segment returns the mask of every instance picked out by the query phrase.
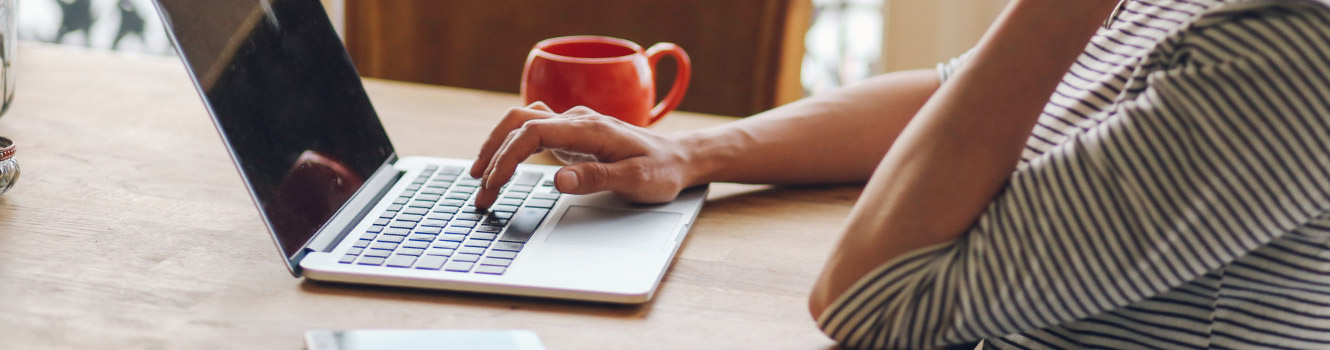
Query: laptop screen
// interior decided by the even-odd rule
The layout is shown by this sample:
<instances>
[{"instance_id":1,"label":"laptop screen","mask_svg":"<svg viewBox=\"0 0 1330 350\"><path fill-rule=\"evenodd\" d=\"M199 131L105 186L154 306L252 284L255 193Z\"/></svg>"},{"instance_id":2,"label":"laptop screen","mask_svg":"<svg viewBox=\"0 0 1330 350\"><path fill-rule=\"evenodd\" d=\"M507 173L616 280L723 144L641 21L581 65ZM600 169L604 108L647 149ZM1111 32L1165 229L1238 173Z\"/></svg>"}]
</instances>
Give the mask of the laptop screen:
<instances>
[{"instance_id":1,"label":"laptop screen","mask_svg":"<svg viewBox=\"0 0 1330 350\"><path fill-rule=\"evenodd\" d=\"M394 152L363 88L361 80L318 0L158 0L160 12L210 111L215 122L278 245L288 259L295 257L306 243Z\"/></svg>"}]
</instances>

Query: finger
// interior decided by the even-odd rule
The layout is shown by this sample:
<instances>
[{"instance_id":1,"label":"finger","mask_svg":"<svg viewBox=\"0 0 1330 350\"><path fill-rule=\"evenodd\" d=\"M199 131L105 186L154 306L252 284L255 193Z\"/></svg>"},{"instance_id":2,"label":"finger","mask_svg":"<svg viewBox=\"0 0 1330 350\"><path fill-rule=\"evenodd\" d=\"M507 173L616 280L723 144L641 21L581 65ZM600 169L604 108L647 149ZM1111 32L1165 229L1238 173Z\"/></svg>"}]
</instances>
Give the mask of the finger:
<instances>
[{"instance_id":1,"label":"finger","mask_svg":"<svg viewBox=\"0 0 1330 350\"><path fill-rule=\"evenodd\" d=\"M479 154L470 170L470 176L477 178L482 178L482 172L511 131L520 127L528 121L536 119L549 118L556 116L543 102L535 102L523 108L516 107L509 109L499 123L491 132L488 138L482 146Z\"/></svg>"},{"instance_id":2,"label":"finger","mask_svg":"<svg viewBox=\"0 0 1330 350\"><path fill-rule=\"evenodd\" d=\"M576 116L593 115L600 114L588 107L583 105L578 105L568 110L561 114L561 116Z\"/></svg>"},{"instance_id":3,"label":"finger","mask_svg":"<svg viewBox=\"0 0 1330 350\"><path fill-rule=\"evenodd\" d=\"M546 112L555 112L551 108L542 101L536 101L526 106L525 108L538 110Z\"/></svg>"},{"instance_id":4,"label":"finger","mask_svg":"<svg viewBox=\"0 0 1330 350\"><path fill-rule=\"evenodd\" d=\"M491 207L497 201L500 186L493 189L480 188L475 195L473 204L479 212L483 212Z\"/></svg>"},{"instance_id":5,"label":"finger","mask_svg":"<svg viewBox=\"0 0 1330 350\"><path fill-rule=\"evenodd\" d=\"M513 138L502 146L486 171L484 181L491 187L498 187L509 180L514 172L516 165L541 148L563 149L578 152L588 153L601 159L612 161L645 154L643 145L630 139L625 131L606 121L609 117L599 118L578 117L534 120L527 123L514 133Z\"/></svg>"},{"instance_id":6,"label":"finger","mask_svg":"<svg viewBox=\"0 0 1330 350\"><path fill-rule=\"evenodd\" d=\"M668 202L677 196L677 185L668 181L669 176L657 176L657 172L666 170L646 165L641 158L631 158L622 161L611 163L581 163L564 167L555 173L555 186L560 192L572 194L587 194L604 191L611 191L622 195L635 202Z\"/></svg>"},{"instance_id":7,"label":"finger","mask_svg":"<svg viewBox=\"0 0 1330 350\"><path fill-rule=\"evenodd\" d=\"M481 210L488 209L493 202L497 200L502 183L495 183L493 184L488 182L489 175L493 170L492 161L485 161L486 168L481 168L482 174L476 178L480 178L480 186L475 195L474 205ZM510 143L517 133L516 129L508 134L502 144L503 145ZM472 172L474 173L477 168L473 167ZM481 163L479 158L476 163Z\"/></svg>"}]
</instances>

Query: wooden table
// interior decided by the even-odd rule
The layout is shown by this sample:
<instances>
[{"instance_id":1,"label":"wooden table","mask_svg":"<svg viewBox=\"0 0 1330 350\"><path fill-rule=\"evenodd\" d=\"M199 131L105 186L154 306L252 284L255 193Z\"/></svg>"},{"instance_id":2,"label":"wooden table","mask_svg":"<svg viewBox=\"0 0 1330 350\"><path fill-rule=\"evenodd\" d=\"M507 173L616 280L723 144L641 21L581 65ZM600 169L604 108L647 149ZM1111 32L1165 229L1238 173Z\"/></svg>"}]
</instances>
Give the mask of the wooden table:
<instances>
[{"instance_id":1,"label":"wooden table","mask_svg":"<svg viewBox=\"0 0 1330 350\"><path fill-rule=\"evenodd\" d=\"M411 289L317 283L294 278L285 269L180 61L175 57L142 56L22 43L17 64L17 95L12 109L0 119L0 134L16 140L23 173L14 190L0 197L0 347L10 349L82 348L149 349L299 349L304 330L380 328L533 329L550 349L724 349L823 349L834 345L817 330L805 307L808 290L835 241L838 229L861 188L855 187L774 188L718 183L652 303L627 306ZM512 95L371 80L365 83L400 154L473 158L483 137L504 110L520 101ZM688 129L725 122L727 118L678 113L655 127L662 130Z\"/></svg>"}]
</instances>

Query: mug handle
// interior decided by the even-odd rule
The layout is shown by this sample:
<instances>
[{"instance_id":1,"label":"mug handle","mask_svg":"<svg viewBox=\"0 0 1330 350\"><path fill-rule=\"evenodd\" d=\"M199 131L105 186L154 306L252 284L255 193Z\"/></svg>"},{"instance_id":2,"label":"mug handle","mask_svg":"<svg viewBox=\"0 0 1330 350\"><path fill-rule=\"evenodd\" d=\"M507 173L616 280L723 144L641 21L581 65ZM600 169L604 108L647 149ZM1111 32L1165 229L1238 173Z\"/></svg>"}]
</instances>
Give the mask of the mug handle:
<instances>
[{"instance_id":1,"label":"mug handle","mask_svg":"<svg viewBox=\"0 0 1330 350\"><path fill-rule=\"evenodd\" d=\"M678 63L677 73L671 89L661 102L651 109L650 113L651 119L645 124L649 126L657 122L666 114L675 109L681 101L689 84L691 69L691 62L689 57L683 49L672 43L662 42L652 46L645 52L654 77L658 60L667 55L672 56Z\"/></svg>"}]
</instances>

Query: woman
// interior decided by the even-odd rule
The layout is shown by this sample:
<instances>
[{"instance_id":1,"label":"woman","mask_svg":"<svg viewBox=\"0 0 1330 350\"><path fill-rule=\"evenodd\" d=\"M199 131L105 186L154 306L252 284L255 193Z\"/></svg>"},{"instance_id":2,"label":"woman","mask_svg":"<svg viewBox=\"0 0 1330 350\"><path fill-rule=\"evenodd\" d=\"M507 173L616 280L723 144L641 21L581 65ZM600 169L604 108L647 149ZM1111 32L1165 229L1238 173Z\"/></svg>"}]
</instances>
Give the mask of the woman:
<instances>
[{"instance_id":1,"label":"woman","mask_svg":"<svg viewBox=\"0 0 1330 350\"><path fill-rule=\"evenodd\" d=\"M867 185L810 297L810 311L828 335L851 348L925 348L987 340L986 346L1000 348L1330 348L1330 145L1330 6L1317 1L1109 0L1014 0L972 52L935 72L895 72L834 93L816 96L740 121L705 130L667 135L633 127L580 107L557 115L540 104L511 110L485 144L472 173L485 181L477 206L488 206L520 160L545 147L591 153L600 161L570 165L556 174L556 187L567 193L610 191L645 202L670 200L681 188L714 181L787 184L867 181Z\"/></svg>"}]
</instances>

